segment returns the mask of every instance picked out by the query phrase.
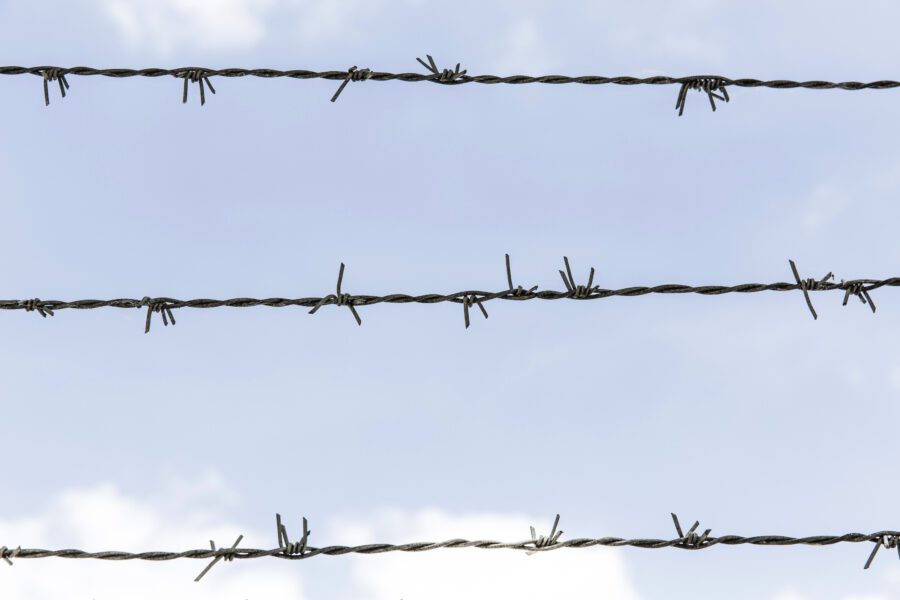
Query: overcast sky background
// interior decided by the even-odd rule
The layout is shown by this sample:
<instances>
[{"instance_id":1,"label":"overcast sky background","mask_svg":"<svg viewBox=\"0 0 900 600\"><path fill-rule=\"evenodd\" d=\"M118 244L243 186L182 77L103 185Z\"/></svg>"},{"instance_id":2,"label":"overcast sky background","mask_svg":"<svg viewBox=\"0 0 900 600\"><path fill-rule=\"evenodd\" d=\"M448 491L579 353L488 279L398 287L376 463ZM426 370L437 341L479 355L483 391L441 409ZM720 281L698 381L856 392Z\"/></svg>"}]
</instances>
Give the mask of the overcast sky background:
<instances>
[{"instance_id":1,"label":"overcast sky background","mask_svg":"<svg viewBox=\"0 0 900 600\"><path fill-rule=\"evenodd\" d=\"M443 540L458 537L524 541L530 524L546 534L557 511L566 537L674 537L670 511L717 534L814 535L899 528L896 425L900 412L900 296L890 288L874 293L878 314L836 292L813 296L820 320L813 322L800 293L719 296L653 296L586 302L487 303L488 321L476 310L467 331L458 304L361 307L359 328L346 308L178 310L177 325L143 332L143 310L60 311L53 319L22 312L0 314L0 440L0 546L177 551L231 543L243 533L243 547L274 548L274 512L282 513L293 536L307 515L314 545ZM70 93L45 107L38 76L0 77L0 274L0 297L58 299L160 296L196 298L319 296L332 293L339 263L345 262L344 292L376 294L504 289L504 253L511 253L515 284L559 290L563 254L583 284L592 265L600 286L793 281L787 259L795 259L804 277L881 278L899 274L900 91L730 90L732 101L713 114L705 97L692 91L683 118L674 112L677 86L506 86L352 83L332 105L336 82L218 78L202 109L195 85L183 106L181 80L69 77ZM850 80L897 78L899 5L886 1L497 2L400 0L90 0L41 2L0 0L0 62L25 66L359 68L422 72L415 58L430 52L442 68L459 62L472 74L721 74L733 77ZM871 544L813 548L718 547L701 552L595 548L536 555L475 550L219 563L200 584L191 581L207 562L133 563L24 559L0 568L0 596L5 600L159 598L443 599L448 598L732 598L870 600L900 598L900 560L887 550L864 572Z\"/></svg>"}]
</instances>

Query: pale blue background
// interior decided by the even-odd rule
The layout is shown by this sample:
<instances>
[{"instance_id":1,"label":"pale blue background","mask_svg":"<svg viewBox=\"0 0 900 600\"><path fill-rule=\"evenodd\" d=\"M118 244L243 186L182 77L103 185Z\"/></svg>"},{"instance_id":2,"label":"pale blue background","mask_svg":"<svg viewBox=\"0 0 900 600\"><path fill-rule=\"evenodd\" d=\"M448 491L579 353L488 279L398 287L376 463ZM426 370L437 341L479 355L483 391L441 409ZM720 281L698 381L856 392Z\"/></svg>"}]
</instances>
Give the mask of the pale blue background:
<instances>
[{"instance_id":1,"label":"pale blue background","mask_svg":"<svg viewBox=\"0 0 900 600\"><path fill-rule=\"evenodd\" d=\"M61 489L104 481L137 495L151 492L163 473L215 469L241 494L234 519L268 523L276 509L319 517L388 507L562 515L566 536L671 537L670 510L719 534L825 534L899 528L897 465L900 297L889 288L874 293L878 315L837 293L813 297L821 318L813 322L800 294L640 297L588 302L489 303L487 322L475 311L467 331L459 305L362 307L360 329L345 308L326 307L312 317L302 309L178 310L176 326L143 332L143 310L60 311L53 320L18 311L0 315L0 439L4 440L0 509L4 519L25 518ZM180 80L69 77L69 96L44 107L39 77L0 77L0 297L58 299L133 297L317 296L332 292L339 262L347 263L343 290L352 293L418 293L505 288L504 253L511 253L515 283L557 290L564 253L582 284L591 265L601 286L790 281L789 257L806 277L879 278L898 275L900 91L729 90L733 101L712 114L704 96L692 91L683 118L673 110L678 87L434 85L372 82L351 84L333 105L334 82L218 78L202 109L194 86L184 107ZM100 2L0 2L0 63L26 65L258 67L422 71L414 59L430 52L443 68L460 61L470 73L723 74L733 77L856 80L898 78L897 7L890 2L569 2L343 3L346 33L306 37L296 25L303 2L274 3L264 14L265 36L237 47L180 37L168 52L149 43L129 45ZM720 548L699 552L595 549L620 553L644 598L774 598L788 588L812 598L900 598L897 554L883 551L869 571L861 570L871 545L824 548ZM304 565L314 597L331 597L342 574L339 559Z\"/></svg>"}]
</instances>

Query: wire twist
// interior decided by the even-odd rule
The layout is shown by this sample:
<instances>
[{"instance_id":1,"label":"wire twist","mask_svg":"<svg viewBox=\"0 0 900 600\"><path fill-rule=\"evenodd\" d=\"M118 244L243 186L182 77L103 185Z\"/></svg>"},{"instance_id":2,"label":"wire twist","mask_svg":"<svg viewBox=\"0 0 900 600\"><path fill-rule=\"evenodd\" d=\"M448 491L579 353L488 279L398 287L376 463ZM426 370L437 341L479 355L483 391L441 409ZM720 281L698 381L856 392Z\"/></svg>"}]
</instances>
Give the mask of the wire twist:
<instances>
[{"instance_id":1,"label":"wire twist","mask_svg":"<svg viewBox=\"0 0 900 600\"><path fill-rule=\"evenodd\" d=\"M33 299L25 300L21 302L22 306L26 312L30 312L37 311L44 319L48 316L54 316L54 313L51 307L45 305L38 297Z\"/></svg>"}]
</instances>

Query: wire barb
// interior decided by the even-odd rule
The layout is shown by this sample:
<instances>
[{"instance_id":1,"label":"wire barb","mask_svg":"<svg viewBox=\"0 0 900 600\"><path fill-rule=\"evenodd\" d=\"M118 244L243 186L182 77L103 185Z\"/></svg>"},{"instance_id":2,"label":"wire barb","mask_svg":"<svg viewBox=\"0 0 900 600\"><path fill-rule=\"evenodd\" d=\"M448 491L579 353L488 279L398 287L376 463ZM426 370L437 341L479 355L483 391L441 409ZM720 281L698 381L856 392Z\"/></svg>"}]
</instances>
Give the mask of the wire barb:
<instances>
[{"instance_id":1,"label":"wire barb","mask_svg":"<svg viewBox=\"0 0 900 600\"><path fill-rule=\"evenodd\" d=\"M462 300L464 311L464 316L465 328L468 329L470 325L469 308L472 304L477 304L486 320L488 318L488 314L481 300L474 294L467 294L463 296Z\"/></svg>"},{"instance_id":2,"label":"wire barb","mask_svg":"<svg viewBox=\"0 0 900 600\"><path fill-rule=\"evenodd\" d=\"M572 298L580 299L584 299L588 297L593 293L599 291L599 286L592 286L595 270L592 266L591 268L587 286L576 285L569 263L568 258L564 256L564 261L566 269L565 274L561 269L559 272L567 289L570 293Z\"/></svg>"},{"instance_id":3,"label":"wire barb","mask_svg":"<svg viewBox=\"0 0 900 600\"><path fill-rule=\"evenodd\" d=\"M202 107L206 100L204 83L208 86L211 92L215 95L216 91L211 83L207 74L207 70L200 68L182 71L175 74L175 77L184 79L183 92L183 104L187 104L189 82L198 83L200 94L200 103Z\"/></svg>"},{"instance_id":4,"label":"wire barb","mask_svg":"<svg viewBox=\"0 0 900 600\"><path fill-rule=\"evenodd\" d=\"M682 530L678 518L675 513L671 513L672 518L679 538L679 547L691 549L699 549L704 547L712 529L707 529L701 536L695 532L699 526L699 521L696 521L686 534Z\"/></svg>"},{"instance_id":5,"label":"wire barb","mask_svg":"<svg viewBox=\"0 0 900 600\"><path fill-rule=\"evenodd\" d=\"M346 86L351 81L357 82L368 80L372 75L372 71L369 69L365 69L357 70L357 66L353 66L348 69L346 77L342 82L337 90L331 99L331 102L335 102L338 98Z\"/></svg>"},{"instance_id":6,"label":"wire barb","mask_svg":"<svg viewBox=\"0 0 900 600\"><path fill-rule=\"evenodd\" d=\"M290 543L285 527L282 523L280 514L276 513L276 526L278 538L278 543L279 547L282 551L283 555L287 556L298 555L303 556L307 544L308 538L311 532L308 528L308 523L306 517L302 517L303 535L299 542Z\"/></svg>"},{"instance_id":7,"label":"wire barb","mask_svg":"<svg viewBox=\"0 0 900 600\"><path fill-rule=\"evenodd\" d=\"M808 307L815 321L817 318L817 314L813 306L808 292L822 289L829 279L833 279L833 273L829 272L820 280L816 280L812 278L801 280L796 266L793 260L789 260L792 271L796 281L803 293Z\"/></svg>"},{"instance_id":8,"label":"wire barb","mask_svg":"<svg viewBox=\"0 0 900 600\"><path fill-rule=\"evenodd\" d=\"M875 545L865 564L864 569L868 569L875 557L880 547L883 546L887 549L897 548L898 552L898 556L900 556L900 536L894 535L884 535L875 541Z\"/></svg>"},{"instance_id":9,"label":"wire barb","mask_svg":"<svg viewBox=\"0 0 900 600\"><path fill-rule=\"evenodd\" d=\"M70 88L64 73L62 73L62 69L56 67L41 70L43 82L43 89L45 101L45 106L49 106L50 102L49 93L49 82L58 81L60 91L62 99L66 97L66 89Z\"/></svg>"},{"instance_id":10,"label":"wire barb","mask_svg":"<svg viewBox=\"0 0 900 600\"><path fill-rule=\"evenodd\" d=\"M329 304L334 304L338 306L348 306L358 324L361 325L361 320L354 306L354 299L348 294L342 294L341 291L342 280L345 266L344 263L340 263L339 271L336 288L336 294L323 297L309 312L309 314L314 314L323 306Z\"/></svg>"},{"instance_id":11,"label":"wire barb","mask_svg":"<svg viewBox=\"0 0 900 600\"><path fill-rule=\"evenodd\" d=\"M511 271L509 254L505 254L507 279L509 286L509 295L516 297L530 296L539 286L534 286L527 290L526 290L521 286L514 286Z\"/></svg>"},{"instance_id":12,"label":"wire barb","mask_svg":"<svg viewBox=\"0 0 900 600\"><path fill-rule=\"evenodd\" d=\"M420 57L415 59L435 76L432 80L438 83L451 83L455 82L466 75L467 70L460 71L460 63L456 64L455 70L447 69L439 70L432 56L426 54L428 61L427 65Z\"/></svg>"},{"instance_id":13,"label":"wire barb","mask_svg":"<svg viewBox=\"0 0 900 600\"><path fill-rule=\"evenodd\" d=\"M38 298L31 299L22 301L21 302L22 307L28 312L37 311L44 319L48 316L54 316L54 313L51 307L46 305Z\"/></svg>"},{"instance_id":14,"label":"wire barb","mask_svg":"<svg viewBox=\"0 0 900 600\"><path fill-rule=\"evenodd\" d=\"M243 535L239 535L237 539L231 547L226 549L222 548L217 549L213 540L210 540L211 549L217 553L215 557L194 580L195 582L199 582L219 560L224 560L228 562L232 561L237 551L237 546L243 538Z\"/></svg>"},{"instance_id":15,"label":"wire barb","mask_svg":"<svg viewBox=\"0 0 900 600\"><path fill-rule=\"evenodd\" d=\"M10 549L3 545L0 549L0 558L10 566L13 566L13 563L11 559L16 558L21 551L21 546L17 547L14 551Z\"/></svg>"},{"instance_id":16,"label":"wire barb","mask_svg":"<svg viewBox=\"0 0 900 600\"><path fill-rule=\"evenodd\" d=\"M853 295L859 298L862 304L868 304L870 307L873 314L876 312L876 307L863 282L859 281L847 282L841 279L841 285L845 290L845 294L842 305L846 306L850 296Z\"/></svg>"},{"instance_id":17,"label":"wire barb","mask_svg":"<svg viewBox=\"0 0 900 600\"><path fill-rule=\"evenodd\" d=\"M170 306L164 299L156 299L145 296L140 303L140 307L147 307L147 311L145 325L145 334L150 332L151 318L153 313L155 312L161 315L164 326L168 326L170 320L173 327L176 323Z\"/></svg>"},{"instance_id":18,"label":"wire barb","mask_svg":"<svg viewBox=\"0 0 900 600\"><path fill-rule=\"evenodd\" d=\"M531 541L535 549L539 549L551 547L556 544L563 532L562 530L558 531L557 530L560 518L560 514L557 514L551 531L548 536L536 536L536 532L533 526L530 527ZM527 551L526 555L533 555L537 550Z\"/></svg>"},{"instance_id":19,"label":"wire barb","mask_svg":"<svg viewBox=\"0 0 900 600\"><path fill-rule=\"evenodd\" d=\"M675 108L679 111L677 116L682 116L686 103L687 94L689 90L698 90L707 94L713 112L717 111L714 99L718 99L726 102L730 101L725 82L722 78L714 76L697 76L683 82L681 86ZM715 94L719 90L723 95Z\"/></svg>"}]
</instances>

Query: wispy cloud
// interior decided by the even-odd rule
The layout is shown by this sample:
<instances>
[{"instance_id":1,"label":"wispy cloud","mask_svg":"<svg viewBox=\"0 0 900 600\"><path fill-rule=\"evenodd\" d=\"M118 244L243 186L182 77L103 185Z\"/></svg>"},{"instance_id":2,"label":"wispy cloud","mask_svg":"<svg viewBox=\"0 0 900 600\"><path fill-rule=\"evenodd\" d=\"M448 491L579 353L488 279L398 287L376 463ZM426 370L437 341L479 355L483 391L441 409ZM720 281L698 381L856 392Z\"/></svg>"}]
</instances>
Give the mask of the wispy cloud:
<instances>
[{"instance_id":1,"label":"wispy cloud","mask_svg":"<svg viewBox=\"0 0 900 600\"><path fill-rule=\"evenodd\" d=\"M169 55L183 48L205 50L228 50L254 47L264 38L267 29L266 20L270 13L281 0L100 0L103 11L113 23L126 44L133 48Z\"/></svg>"},{"instance_id":2,"label":"wispy cloud","mask_svg":"<svg viewBox=\"0 0 900 600\"><path fill-rule=\"evenodd\" d=\"M382 13L389 0L97 0L102 11L115 27L124 43L134 49L166 56L184 50L224 51L253 49L258 46L276 29L283 34L285 22L289 31L293 31L291 41L299 45L314 45L342 38L357 38L366 32L359 25ZM415 6L419 0L394 0L396 7Z\"/></svg>"}]
</instances>

